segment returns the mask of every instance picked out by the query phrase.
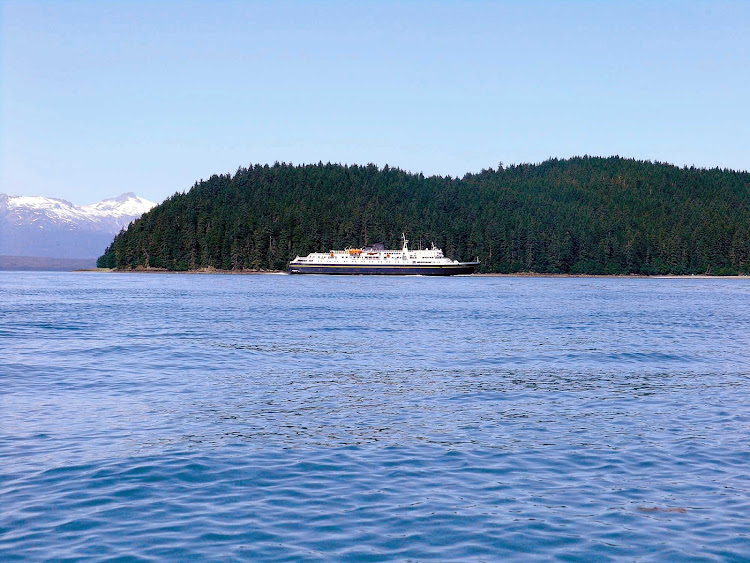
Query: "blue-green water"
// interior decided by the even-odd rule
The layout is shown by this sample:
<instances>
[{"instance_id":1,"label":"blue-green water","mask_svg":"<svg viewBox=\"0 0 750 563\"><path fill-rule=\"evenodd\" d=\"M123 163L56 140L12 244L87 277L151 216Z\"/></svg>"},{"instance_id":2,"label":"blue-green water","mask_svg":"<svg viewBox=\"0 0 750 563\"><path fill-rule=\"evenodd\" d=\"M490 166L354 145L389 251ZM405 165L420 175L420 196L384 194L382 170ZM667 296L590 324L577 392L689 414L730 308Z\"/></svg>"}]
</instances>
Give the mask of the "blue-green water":
<instances>
[{"instance_id":1,"label":"blue-green water","mask_svg":"<svg viewBox=\"0 0 750 563\"><path fill-rule=\"evenodd\" d=\"M307 277L9 273L0 273L0 558L254 559L478 560L517 559L750 559L750 280Z\"/></svg>"}]
</instances>

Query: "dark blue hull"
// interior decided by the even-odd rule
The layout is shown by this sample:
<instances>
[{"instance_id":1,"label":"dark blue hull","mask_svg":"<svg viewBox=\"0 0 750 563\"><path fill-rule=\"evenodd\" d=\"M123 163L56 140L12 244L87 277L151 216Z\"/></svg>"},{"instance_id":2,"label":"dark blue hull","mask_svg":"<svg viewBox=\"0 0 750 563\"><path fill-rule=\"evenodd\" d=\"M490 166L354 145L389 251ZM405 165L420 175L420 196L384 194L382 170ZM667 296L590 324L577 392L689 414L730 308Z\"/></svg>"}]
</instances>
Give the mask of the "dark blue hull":
<instances>
[{"instance_id":1,"label":"dark blue hull","mask_svg":"<svg viewBox=\"0 0 750 563\"><path fill-rule=\"evenodd\" d=\"M369 265L365 266L312 264L298 265L290 265L289 274L323 274L346 275L413 275L436 276L465 275L474 273L478 263L461 263L456 265L434 266L408 265L400 266L379 266Z\"/></svg>"}]
</instances>

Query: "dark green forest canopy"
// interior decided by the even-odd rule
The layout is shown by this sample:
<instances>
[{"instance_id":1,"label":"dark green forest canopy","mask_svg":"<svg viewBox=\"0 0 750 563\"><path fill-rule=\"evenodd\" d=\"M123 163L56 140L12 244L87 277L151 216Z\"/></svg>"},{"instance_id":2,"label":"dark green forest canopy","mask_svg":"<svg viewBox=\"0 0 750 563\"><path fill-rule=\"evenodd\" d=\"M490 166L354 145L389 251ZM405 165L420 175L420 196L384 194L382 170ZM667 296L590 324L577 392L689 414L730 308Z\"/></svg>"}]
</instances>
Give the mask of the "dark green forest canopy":
<instances>
[{"instance_id":1,"label":"dark green forest canopy","mask_svg":"<svg viewBox=\"0 0 750 563\"><path fill-rule=\"evenodd\" d=\"M187 193L172 196L117 235L97 264L101 267L118 268L153 267L179 271L211 267L219 269L284 269L296 255L383 242L390 248L398 247L402 231L414 242L435 243L450 257L462 260L480 257L483 272L585 273L590 274L704 274L729 275L750 273L750 173L717 169L680 168L668 164L620 158L578 157L488 170L458 178L411 174L396 168L331 164L295 165L288 164L256 165L196 183Z\"/></svg>"}]
</instances>

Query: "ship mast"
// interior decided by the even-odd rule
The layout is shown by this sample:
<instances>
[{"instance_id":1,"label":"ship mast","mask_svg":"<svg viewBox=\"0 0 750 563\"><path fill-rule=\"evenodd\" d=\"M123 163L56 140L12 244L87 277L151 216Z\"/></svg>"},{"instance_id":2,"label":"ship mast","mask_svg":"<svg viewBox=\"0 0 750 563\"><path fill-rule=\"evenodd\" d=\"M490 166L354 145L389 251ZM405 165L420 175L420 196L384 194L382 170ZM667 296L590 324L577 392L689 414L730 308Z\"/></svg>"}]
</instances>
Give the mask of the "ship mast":
<instances>
[{"instance_id":1,"label":"ship mast","mask_svg":"<svg viewBox=\"0 0 750 563\"><path fill-rule=\"evenodd\" d=\"M403 244L402 249L404 253L408 252L408 241L405 236L405 233L402 233L402 238Z\"/></svg>"}]
</instances>

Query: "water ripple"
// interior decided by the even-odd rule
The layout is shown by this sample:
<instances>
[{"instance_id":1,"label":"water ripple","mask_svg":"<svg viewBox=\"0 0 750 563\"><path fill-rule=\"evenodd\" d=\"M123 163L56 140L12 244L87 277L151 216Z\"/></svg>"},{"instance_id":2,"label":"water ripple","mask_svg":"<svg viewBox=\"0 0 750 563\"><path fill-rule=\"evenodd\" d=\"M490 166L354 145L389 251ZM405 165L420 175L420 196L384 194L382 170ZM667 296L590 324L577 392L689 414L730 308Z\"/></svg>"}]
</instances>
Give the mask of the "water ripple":
<instances>
[{"instance_id":1,"label":"water ripple","mask_svg":"<svg viewBox=\"0 0 750 563\"><path fill-rule=\"evenodd\" d=\"M65 558L329 560L665 559L750 559L747 525L750 506L750 344L746 320L750 311L750 284L743 280L559 280L492 278L352 278L257 276L162 276L0 273L0 554L3 560Z\"/></svg>"}]
</instances>

